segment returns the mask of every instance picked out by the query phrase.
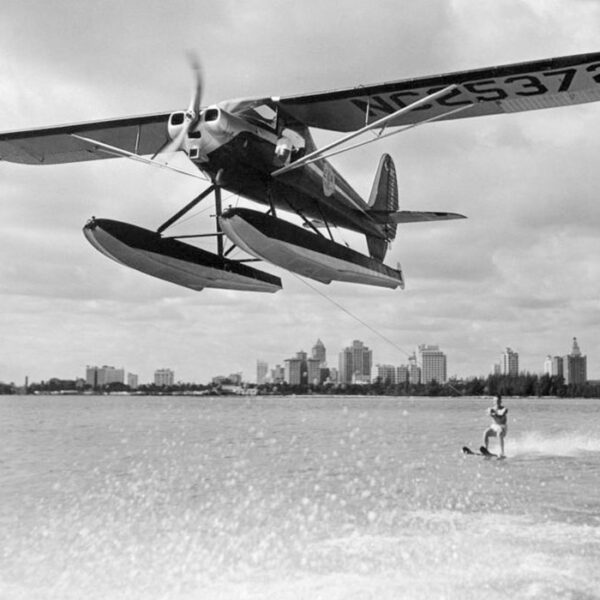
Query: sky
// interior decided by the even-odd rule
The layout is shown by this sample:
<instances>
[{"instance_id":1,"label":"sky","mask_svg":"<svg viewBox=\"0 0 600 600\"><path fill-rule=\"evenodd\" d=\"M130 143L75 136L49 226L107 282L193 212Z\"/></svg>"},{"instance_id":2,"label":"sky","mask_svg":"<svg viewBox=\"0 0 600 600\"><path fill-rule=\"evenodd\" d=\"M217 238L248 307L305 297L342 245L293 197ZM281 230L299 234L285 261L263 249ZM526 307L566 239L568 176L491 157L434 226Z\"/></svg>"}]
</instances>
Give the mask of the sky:
<instances>
[{"instance_id":1,"label":"sky","mask_svg":"<svg viewBox=\"0 0 600 600\"><path fill-rule=\"evenodd\" d=\"M401 225L386 264L401 263L407 284L404 291L340 283L323 285L265 265L264 270L282 277L283 290L273 295L207 289L198 293L144 275L106 259L84 239L81 229L90 216L111 218L153 229L199 193L205 183L122 159L39 167L0 162L0 382L84 377L86 365L113 365L138 374L141 382L151 381L155 368L173 368L176 380L204 382L216 375L242 371L247 381L255 378L257 358L272 366L322 340L327 348L329 366L337 366L337 353L357 338L373 349L374 363L403 364L418 344L438 344L448 357L448 375L486 375L508 345L519 353L521 369L540 373L545 356L569 353L574 335L588 360L588 378L600 378L600 168L600 103L428 125L331 159L334 166L367 199L381 153L393 156L398 174L401 209L455 211L469 216L461 222ZM115 0L3 0L0 10L0 131L5 131L181 109L188 106L193 80L185 54L192 48L201 56L205 81L204 104L248 96L284 96L599 50L600 2L589 0L430 0L426 2L363 1L221 0ZM181 227L194 231L210 220L210 205ZM320 144L335 139L336 133L314 132ZM340 237L364 251L364 242L350 234Z\"/></svg>"}]
</instances>

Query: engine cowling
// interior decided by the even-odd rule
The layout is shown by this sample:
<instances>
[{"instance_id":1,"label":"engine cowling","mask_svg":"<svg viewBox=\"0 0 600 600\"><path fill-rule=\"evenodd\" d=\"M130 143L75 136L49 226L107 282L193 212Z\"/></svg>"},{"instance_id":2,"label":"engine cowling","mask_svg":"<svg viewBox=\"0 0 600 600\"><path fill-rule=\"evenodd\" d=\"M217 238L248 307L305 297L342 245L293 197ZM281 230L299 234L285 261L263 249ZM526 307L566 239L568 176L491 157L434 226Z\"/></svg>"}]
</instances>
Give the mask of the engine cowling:
<instances>
[{"instance_id":1,"label":"engine cowling","mask_svg":"<svg viewBox=\"0 0 600 600\"><path fill-rule=\"evenodd\" d=\"M168 134L169 138L173 141L177 139L181 134L184 129L186 122L186 111L178 111L171 114L169 118L168 125Z\"/></svg>"}]
</instances>

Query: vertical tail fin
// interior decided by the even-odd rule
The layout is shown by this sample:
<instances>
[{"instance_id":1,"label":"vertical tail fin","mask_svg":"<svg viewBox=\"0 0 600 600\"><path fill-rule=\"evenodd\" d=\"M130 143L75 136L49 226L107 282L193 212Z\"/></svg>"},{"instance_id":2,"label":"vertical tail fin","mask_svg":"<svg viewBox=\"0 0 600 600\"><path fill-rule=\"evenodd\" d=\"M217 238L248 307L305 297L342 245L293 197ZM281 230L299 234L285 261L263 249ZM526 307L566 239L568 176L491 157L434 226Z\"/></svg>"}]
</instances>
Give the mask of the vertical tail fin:
<instances>
[{"instance_id":1,"label":"vertical tail fin","mask_svg":"<svg viewBox=\"0 0 600 600\"><path fill-rule=\"evenodd\" d=\"M396 212L399 206L398 197L398 189L396 171L393 161L390 155L384 154L381 158L371 192L368 205L370 210L385 212ZM389 243L395 239L397 227L397 223L386 223L382 226L384 233L385 239L367 235L367 243L369 251L371 257L383 261L388 248Z\"/></svg>"}]
</instances>

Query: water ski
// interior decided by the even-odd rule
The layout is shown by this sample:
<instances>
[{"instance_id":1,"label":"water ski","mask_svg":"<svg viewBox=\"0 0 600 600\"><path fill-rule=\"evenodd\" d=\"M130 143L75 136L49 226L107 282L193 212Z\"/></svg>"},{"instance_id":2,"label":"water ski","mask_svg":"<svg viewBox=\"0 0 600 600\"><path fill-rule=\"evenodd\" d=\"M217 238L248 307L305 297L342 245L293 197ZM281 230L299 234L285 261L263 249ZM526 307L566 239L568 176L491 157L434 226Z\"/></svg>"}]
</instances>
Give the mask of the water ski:
<instances>
[{"instance_id":1,"label":"water ski","mask_svg":"<svg viewBox=\"0 0 600 600\"><path fill-rule=\"evenodd\" d=\"M479 452L475 452L466 446L462 446L462 452L464 455L481 456L488 459L495 458L499 460L504 459L504 457L490 452L483 446L480 447Z\"/></svg>"},{"instance_id":2,"label":"water ski","mask_svg":"<svg viewBox=\"0 0 600 600\"><path fill-rule=\"evenodd\" d=\"M463 446L462 449L462 453L465 455L482 455L479 453L475 452L468 447L467 446Z\"/></svg>"},{"instance_id":3,"label":"water ski","mask_svg":"<svg viewBox=\"0 0 600 600\"><path fill-rule=\"evenodd\" d=\"M498 458L498 455L495 454L488 451L488 449L484 447L486 446L481 446L480 449L480 454L487 458Z\"/></svg>"}]
</instances>

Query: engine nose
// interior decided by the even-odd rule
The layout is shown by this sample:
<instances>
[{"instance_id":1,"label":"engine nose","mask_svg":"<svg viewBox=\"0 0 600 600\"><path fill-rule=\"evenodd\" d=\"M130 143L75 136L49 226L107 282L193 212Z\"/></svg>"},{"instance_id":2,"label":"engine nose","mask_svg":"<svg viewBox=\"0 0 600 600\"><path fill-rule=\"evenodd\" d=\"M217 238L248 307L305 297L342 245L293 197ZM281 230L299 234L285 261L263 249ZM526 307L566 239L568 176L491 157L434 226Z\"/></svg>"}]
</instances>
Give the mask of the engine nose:
<instances>
[{"instance_id":1,"label":"engine nose","mask_svg":"<svg viewBox=\"0 0 600 600\"><path fill-rule=\"evenodd\" d=\"M168 135L171 141L176 140L183 130L185 125L186 119L186 111L178 111L171 114L169 118L167 129Z\"/></svg>"},{"instance_id":2,"label":"engine nose","mask_svg":"<svg viewBox=\"0 0 600 600\"><path fill-rule=\"evenodd\" d=\"M211 138L220 135L223 122L221 110L215 106L202 110L198 118L194 118L194 114L188 111L178 111L171 114L168 123L168 135L171 141L168 147L170 152L184 151L191 160L201 160L212 148Z\"/></svg>"}]
</instances>

